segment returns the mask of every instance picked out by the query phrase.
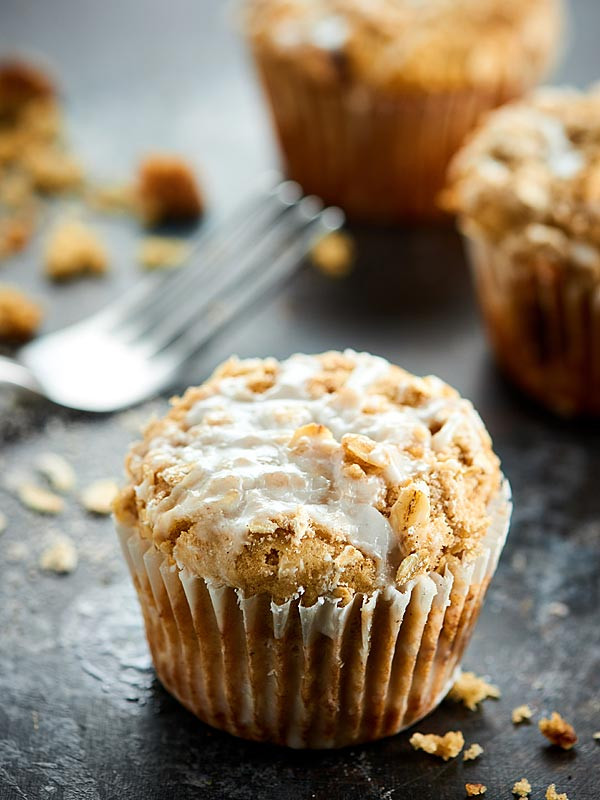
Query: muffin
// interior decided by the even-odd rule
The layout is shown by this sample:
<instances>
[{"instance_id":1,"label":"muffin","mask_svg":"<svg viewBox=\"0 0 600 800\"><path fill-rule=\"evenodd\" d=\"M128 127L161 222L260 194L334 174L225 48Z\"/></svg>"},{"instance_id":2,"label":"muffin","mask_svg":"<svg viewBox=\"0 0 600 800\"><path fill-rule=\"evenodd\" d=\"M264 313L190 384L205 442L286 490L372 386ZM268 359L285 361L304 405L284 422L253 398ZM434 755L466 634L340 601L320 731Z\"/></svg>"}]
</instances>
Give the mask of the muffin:
<instances>
[{"instance_id":1,"label":"muffin","mask_svg":"<svg viewBox=\"0 0 600 800\"><path fill-rule=\"evenodd\" d=\"M354 219L381 222L407 221L431 218L441 213L435 199L444 182L448 162L483 112L521 95L539 82L555 58L562 25L560 0L349 0L245 0L244 25L270 105L288 175L327 202L339 205Z\"/></svg>"},{"instance_id":2,"label":"muffin","mask_svg":"<svg viewBox=\"0 0 600 800\"><path fill-rule=\"evenodd\" d=\"M600 90L583 93L574 90L542 89L530 99L492 113L452 165L446 200L457 213L470 253L479 300L497 358L508 374L520 387L551 410L564 414L600 414Z\"/></svg>"},{"instance_id":3,"label":"muffin","mask_svg":"<svg viewBox=\"0 0 600 800\"><path fill-rule=\"evenodd\" d=\"M337 747L393 734L428 714L452 686L506 535L510 509L508 491L486 430L471 404L436 377L417 378L379 357L347 351L277 360L229 360L203 385L176 399L165 418L152 422L126 459L128 482L114 506L121 540L139 598L156 671L164 686L204 722L239 736L296 747Z\"/></svg>"}]
</instances>

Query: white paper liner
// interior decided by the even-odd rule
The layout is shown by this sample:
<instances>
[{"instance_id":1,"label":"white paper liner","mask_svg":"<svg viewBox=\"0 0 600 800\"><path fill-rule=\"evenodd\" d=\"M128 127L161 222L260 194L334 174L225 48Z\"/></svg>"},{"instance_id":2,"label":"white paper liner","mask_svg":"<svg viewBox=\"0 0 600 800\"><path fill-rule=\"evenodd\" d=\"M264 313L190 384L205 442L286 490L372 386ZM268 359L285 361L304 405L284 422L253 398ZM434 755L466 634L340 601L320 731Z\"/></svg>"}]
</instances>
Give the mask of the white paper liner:
<instances>
[{"instance_id":1,"label":"white paper liner","mask_svg":"<svg viewBox=\"0 0 600 800\"><path fill-rule=\"evenodd\" d=\"M348 605L339 608L336 601L323 598L307 609L294 600L278 606L263 595L245 598L239 590L215 585L176 566L134 530L119 526L119 537L140 599L149 644L157 673L166 688L206 723L242 737L302 748L334 748L395 734L427 715L450 689L507 535L511 511L510 490L506 481L491 511L492 521L481 555L470 563L411 581L402 592L391 586L370 596L357 595Z\"/></svg>"},{"instance_id":2,"label":"white paper liner","mask_svg":"<svg viewBox=\"0 0 600 800\"><path fill-rule=\"evenodd\" d=\"M496 245L483 237L468 236L466 242L479 300L490 339L498 360L515 383L544 405L561 414L600 414L600 285L564 270L543 267L538 261L529 265L521 259L517 262Z\"/></svg>"}]
</instances>

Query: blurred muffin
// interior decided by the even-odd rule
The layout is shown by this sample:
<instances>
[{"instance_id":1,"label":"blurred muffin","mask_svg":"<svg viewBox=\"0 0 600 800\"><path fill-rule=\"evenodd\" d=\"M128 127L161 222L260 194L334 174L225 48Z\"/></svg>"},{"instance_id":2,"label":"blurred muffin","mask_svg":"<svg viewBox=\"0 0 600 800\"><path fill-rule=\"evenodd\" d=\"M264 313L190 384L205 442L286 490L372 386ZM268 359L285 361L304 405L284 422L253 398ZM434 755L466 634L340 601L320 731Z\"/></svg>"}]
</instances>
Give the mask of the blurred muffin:
<instances>
[{"instance_id":1,"label":"blurred muffin","mask_svg":"<svg viewBox=\"0 0 600 800\"><path fill-rule=\"evenodd\" d=\"M583 95L575 90L539 90L531 99L494 112L453 163L446 201L457 212L469 247L479 299L492 343L501 364L519 386L552 410L562 414L600 414L600 89Z\"/></svg>"},{"instance_id":2,"label":"blurred muffin","mask_svg":"<svg viewBox=\"0 0 600 800\"><path fill-rule=\"evenodd\" d=\"M428 218L440 214L435 198L443 185L448 162L483 112L521 95L539 81L555 57L562 26L561 0L372 0L246 0L245 27L270 104L289 176L328 202L340 205L352 218L382 222Z\"/></svg>"},{"instance_id":3,"label":"blurred muffin","mask_svg":"<svg viewBox=\"0 0 600 800\"><path fill-rule=\"evenodd\" d=\"M205 722L243 737L299 747L335 747L394 734L431 711L451 686L505 538L510 510L507 492L488 434L471 404L435 377L417 378L380 358L348 351L317 356L296 355L286 361L230 359L202 387L190 389L164 419L152 422L127 458L128 485L121 492L115 510L122 544L140 600L156 671L167 689Z\"/></svg>"}]
</instances>

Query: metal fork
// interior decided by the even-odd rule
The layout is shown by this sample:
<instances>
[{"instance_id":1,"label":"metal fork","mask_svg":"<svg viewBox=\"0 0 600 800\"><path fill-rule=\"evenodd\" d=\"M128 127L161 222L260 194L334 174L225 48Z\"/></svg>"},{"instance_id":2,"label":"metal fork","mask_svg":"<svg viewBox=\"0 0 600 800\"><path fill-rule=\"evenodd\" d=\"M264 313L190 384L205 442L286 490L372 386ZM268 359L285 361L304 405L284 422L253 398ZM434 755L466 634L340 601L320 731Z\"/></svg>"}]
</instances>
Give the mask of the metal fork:
<instances>
[{"instance_id":1,"label":"metal fork","mask_svg":"<svg viewBox=\"0 0 600 800\"><path fill-rule=\"evenodd\" d=\"M304 197L298 184L286 181L256 195L238 209L231 218L198 238L187 265L166 275L149 275L109 306L85 320L52 334L41 337L20 349L17 360L0 357L0 383L26 389L72 409L97 412L115 411L141 402L173 384L185 364L205 343L238 314L280 284L294 272L318 237L343 225L343 214L338 208L325 208L316 197Z\"/></svg>"}]
</instances>

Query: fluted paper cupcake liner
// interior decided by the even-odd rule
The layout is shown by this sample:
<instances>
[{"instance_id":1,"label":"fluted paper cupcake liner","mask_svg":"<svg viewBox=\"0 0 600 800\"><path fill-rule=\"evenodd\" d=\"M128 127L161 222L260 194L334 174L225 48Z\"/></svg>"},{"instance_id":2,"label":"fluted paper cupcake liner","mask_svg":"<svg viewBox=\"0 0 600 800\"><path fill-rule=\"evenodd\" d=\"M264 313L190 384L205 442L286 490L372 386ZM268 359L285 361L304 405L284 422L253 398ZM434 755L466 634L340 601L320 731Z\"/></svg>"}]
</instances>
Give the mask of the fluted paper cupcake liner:
<instances>
[{"instance_id":1,"label":"fluted paper cupcake liner","mask_svg":"<svg viewBox=\"0 0 600 800\"><path fill-rule=\"evenodd\" d=\"M402 591L392 588L368 596L358 595L344 607L324 597L311 607L303 607L297 599L276 606L266 595L247 597L234 588L218 586L179 567L134 530L121 527L118 533L139 597L155 668L162 683L182 704L208 724L242 737L300 748L332 748L393 735L426 715L442 700L452 684L506 538L511 508L507 483L491 510L492 522L481 553L474 561L415 579Z\"/></svg>"},{"instance_id":2,"label":"fluted paper cupcake liner","mask_svg":"<svg viewBox=\"0 0 600 800\"><path fill-rule=\"evenodd\" d=\"M528 262L521 257L517 261L492 242L483 238L467 237L468 250L479 301L491 343L500 364L509 376L519 387L551 410L564 415L585 414L600 415L600 285L589 278L555 266L538 258Z\"/></svg>"},{"instance_id":3,"label":"fluted paper cupcake liner","mask_svg":"<svg viewBox=\"0 0 600 800\"><path fill-rule=\"evenodd\" d=\"M307 192L316 194L329 203L340 205L353 219L382 222L411 221L441 216L436 199L444 185L448 162L484 113L522 94L524 87L499 84L488 89L466 87L460 90L431 92L412 90L387 92L338 80L320 80L296 65L255 48L255 56L268 99L289 177L299 182Z\"/></svg>"}]
</instances>

